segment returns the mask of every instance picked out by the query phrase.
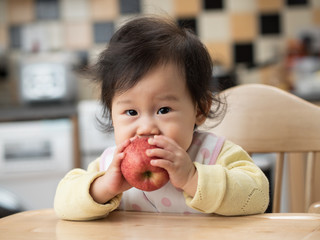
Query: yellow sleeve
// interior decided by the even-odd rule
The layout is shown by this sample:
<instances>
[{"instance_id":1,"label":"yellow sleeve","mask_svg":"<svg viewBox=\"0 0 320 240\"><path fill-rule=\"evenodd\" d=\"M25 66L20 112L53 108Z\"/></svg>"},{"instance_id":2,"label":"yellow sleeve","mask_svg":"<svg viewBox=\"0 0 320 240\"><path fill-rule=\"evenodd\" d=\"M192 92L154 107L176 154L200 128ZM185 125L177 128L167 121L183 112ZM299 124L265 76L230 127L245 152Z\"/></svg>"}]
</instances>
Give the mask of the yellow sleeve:
<instances>
[{"instance_id":1,"label":"yellow sleeve","mask_svg":"<svg viewBox=\"0 0 320 240\"><path fill-rule=\"evenodd\" d=\"M215 165L204 165L197 163L195 163L198 173L198 184L196 193L193 198L189 196L185 195L187 204L191 207L205 213L214 213L222 215L241 215L256 214L265 212L269 202L269 183L263 172L253 162L249 155L240 147L226 140Z\"/></svg>"},{"instance_id":2,"label":"yellow sleeve","mask_svg":"<svg viewBox=\"0 0 320 240\"><path fill-rule=\"evenodd\" d=\"M89 192L91 184L94 180L104 174L106 172L99 172L99 158L89 165L88 170L86 171L82 169L74 169L67 173L65 177L61 180L57 188L54 203L54 208L56 213L61 219L70 220L90 220L102 218L108 215L108 213L112 211L118 207L120 203L121 195L119 195L112 199L106 204L100 204L94 201L91 196Z\"/></svg>"}]
</instances>

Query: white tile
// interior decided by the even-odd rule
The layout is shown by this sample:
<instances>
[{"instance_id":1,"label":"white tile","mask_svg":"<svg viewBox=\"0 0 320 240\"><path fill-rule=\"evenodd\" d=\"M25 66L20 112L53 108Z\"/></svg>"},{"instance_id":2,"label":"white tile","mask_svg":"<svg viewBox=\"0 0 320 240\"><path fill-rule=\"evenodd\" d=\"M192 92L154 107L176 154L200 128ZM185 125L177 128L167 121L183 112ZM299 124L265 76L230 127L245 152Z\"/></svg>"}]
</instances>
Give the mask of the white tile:
<instances>
[{"instance_id":1,"label":"white tile","mask_svg":"<svg viewBox=\"0 0 320 240\"><path fill-rule=\"evenodd\" d=\"M255 43L255 59L258 63L262 64L273 60L278 60L282 57L285 52L285 47L286 47L284 38L278 37L266 37L258 39L257 39Z\"/></svg>"},{"instance_id":2,"label":"white tile","mask_svg":"<svg viewBox=\"0 0 320 240\"><path fill-rule=\"evenodd\" d=\"M162 15L166 16L167 15L172 16L174 12L173 0L160 0L162 1L156 0L142 0L141 3L142 12L146 14L151 14Z\"/></svg>"},{"instance_id":3,"label":"white tile","mask_svg":"<svg viewBox=\"0 0 320 240\"><path fill-rule=\"evenodd\" d=\"M257 83L261 83L261 78L260 73L258 68L249 69L244 66L238 66L237 71L237 79L239 84L246 84Z\"/></svg>"},{"instance_id":4,"label":"white tile","mask_svg":"<svg viewBox=\"0 0 320 240\"><path fill-rule=\"evenodd\" d=\"M47 38L48 46L50 50L60 50L64 47L63 36L63 28L61 24L62 23L56 22L46 22L48 23L44 23L47 30Z\"/></svg>"},{"instance_id":5,"label":"white tile","mask_svg":"<svg viewBox=\"0 0 320 240\"><path fill-rule=\"evenodd\" d=\"M310 9L300 8L288 8L286 9L285 9L282 15L283 17L283 22L284 34L289 38L296 38L302 30L306 29L313 25L312 22L312 17Z\"/></svg>"},{"instance_id":6,"label":"white tile","mask_svg":"<svg viewBox=\"0 0 320 240\"><path fill-rule=\"evenodd\" d=\"M63 0L60 2L61 6L61 10L62 18L66 20L85 20L89 18L89 14L90 8L88 0Z\"/></svg>"},{"instance_id":7,"label":"white tile","mask_svg":"<svg viewBox=\"0 0 320 240\"><path fill-rule=\"evenodd\" d=\"M33 23L31 24L25 25L22 29L22 34L21 41L22 49L27 52L40 51L45 51L49 50L47 40L47 33L46 29L43 24L37 23Z\"/></svg>"},{"instance_id":8,"label":"white tile","mask_svg":"<svg viewBox=\"0 0 320 240\"><path fill-rule=\"evenodd\" d=\"M225 6L228 11L235 12L251 12L256 10L257 6L256 0L226 0L225 2L226 6Z\"/></svg>"},{"instance_id":9,"label":"white tile","mask_svg":"<svg viewBox=\"0 0 320 240\"><path fill-rule=\"evenodd\" d=\"M60 23L56 22L52 22L41 22L25 25L22 30L22 49L27 52L30 52L36 50L41 51L45 51L60 50L64 47L63 43L62 32L62 27Z\"/></svg>"},{"instance_id":10,"label":"white tile","mask_svg":"<svg viewBox=\"0 0 320 240\"><path fill-rule=\"evenodd\" d=\"M114 22L115 24L115 31L116 31L129 21L133 19L139 15L133 14L123 14L121 15L117 19L116 18Z\"/></svg>"},{"instance_id":11,"label":"white tile","mask_svg":"<svg viewBox=\"0 0 320 240\"><path fill-rule=\"evenodd\" d=\"M206 13L202 13L198 18L198 29L199 37L204 41L228 41L230 38L230 24L228 14L220 12L208 12Z\"/></svg>"}]
</instances>

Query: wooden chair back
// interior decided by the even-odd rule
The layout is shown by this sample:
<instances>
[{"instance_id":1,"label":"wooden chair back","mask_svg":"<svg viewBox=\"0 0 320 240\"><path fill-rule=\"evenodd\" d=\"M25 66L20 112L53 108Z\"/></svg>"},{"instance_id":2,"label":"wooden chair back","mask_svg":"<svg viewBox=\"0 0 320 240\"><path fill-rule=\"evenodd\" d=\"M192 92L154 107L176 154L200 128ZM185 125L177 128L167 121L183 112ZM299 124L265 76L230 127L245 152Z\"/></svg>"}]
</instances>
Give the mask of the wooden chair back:
<instances>
[{"instance_id":1,"label":"wooden chair back","mask_svg":"<svg viewBox=\"0 0 320 240\"><path fill-rule=\"evenodd\" d=\"M310 103L294 95L280 89L271 86L260 84L246 84L233 87L221 92L226 99L227 105L227 109L225 117L219 125L211 130L215 134L224 136L228 139L244 148L248 153L277 153L277 158L275 170L275 182L273 198L273 212L280 212L280 206L282 183L284 161L286 153L299 152L308 153L305 188L305 206L306 210L311 204L312 194L312 189L314 189L314 175L315 157L320 158L320 107ZM205 124L210 126L210 120Z\"/></svg>"}]
</instances>

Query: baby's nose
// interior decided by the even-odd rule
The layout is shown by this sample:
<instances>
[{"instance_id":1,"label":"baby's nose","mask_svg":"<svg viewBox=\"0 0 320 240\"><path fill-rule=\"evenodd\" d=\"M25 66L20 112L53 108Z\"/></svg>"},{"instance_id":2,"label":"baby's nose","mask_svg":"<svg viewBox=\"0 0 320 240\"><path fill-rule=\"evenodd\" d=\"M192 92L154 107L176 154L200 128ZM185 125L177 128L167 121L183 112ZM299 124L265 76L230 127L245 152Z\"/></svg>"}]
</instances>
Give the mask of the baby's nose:
<instances>
[{"instance_id":1,"label":"baby's nose","mask_svg":"<svg viewBox=\"0 0 320 240\"><path fill-rule=\"evenodd\" d=\"M159 135L160 133L159 127L158 127L156 123L152 117L145 117L139 122L139 126L137 130L137 135L140 136L150 136Z\"/></svg>"}]
</instances>

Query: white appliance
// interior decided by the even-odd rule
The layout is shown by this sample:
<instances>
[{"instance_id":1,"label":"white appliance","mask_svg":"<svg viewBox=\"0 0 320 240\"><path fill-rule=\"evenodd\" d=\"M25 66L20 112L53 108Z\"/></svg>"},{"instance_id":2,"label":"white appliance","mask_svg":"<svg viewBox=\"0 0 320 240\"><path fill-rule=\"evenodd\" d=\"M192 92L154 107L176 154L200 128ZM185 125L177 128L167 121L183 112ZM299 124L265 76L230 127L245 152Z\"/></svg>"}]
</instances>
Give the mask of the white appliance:
<instances>
[{"instance_id":1,"label":"white appliance","mask_svg":"<svg viewBox=\"0 0 320 240\"><path fill-rule=\"evenodd\" d=\"M102 154L104 150L108 147L115 145L114 137L114 133L107 133L102 130L100 124L99 126L99 121L107 121L103 116L103 112L101 104L96 100L87 100L85 101L81 101L78 105L79 132L80 138L80 145L82 156L81 155L82 163L82 168L86 169L89 163L93 161Z\"/></svg>"},{"instance_id":2,"label":"white appliance","mask_svg":"<svg viewBox=\"0 0 320 240\"><path fill-rule=\"evenodd\" d=\"M58 183L66 173L68 171L73 168L73 153L72 124L70 119L55 119L53 120L43 120L31 121L0 123L0 187L4 188L13 193L18 197L26 210L44 208L52 208L56 188Z\"/></svg>"},{"instance_id":3,"label":"white appliance","mask_svg":"<svg viewBox=\"0 0 320 240\"><path fill-rule=\"evenodd\" d=\"M40 54L25 57L20 60L20 73L19 77L20 97L22 103L46 102L59 101L72 101L75 99L76 91L75 77L72 68L72 58L67 54Z\"/></svg>"}]
</instances>

